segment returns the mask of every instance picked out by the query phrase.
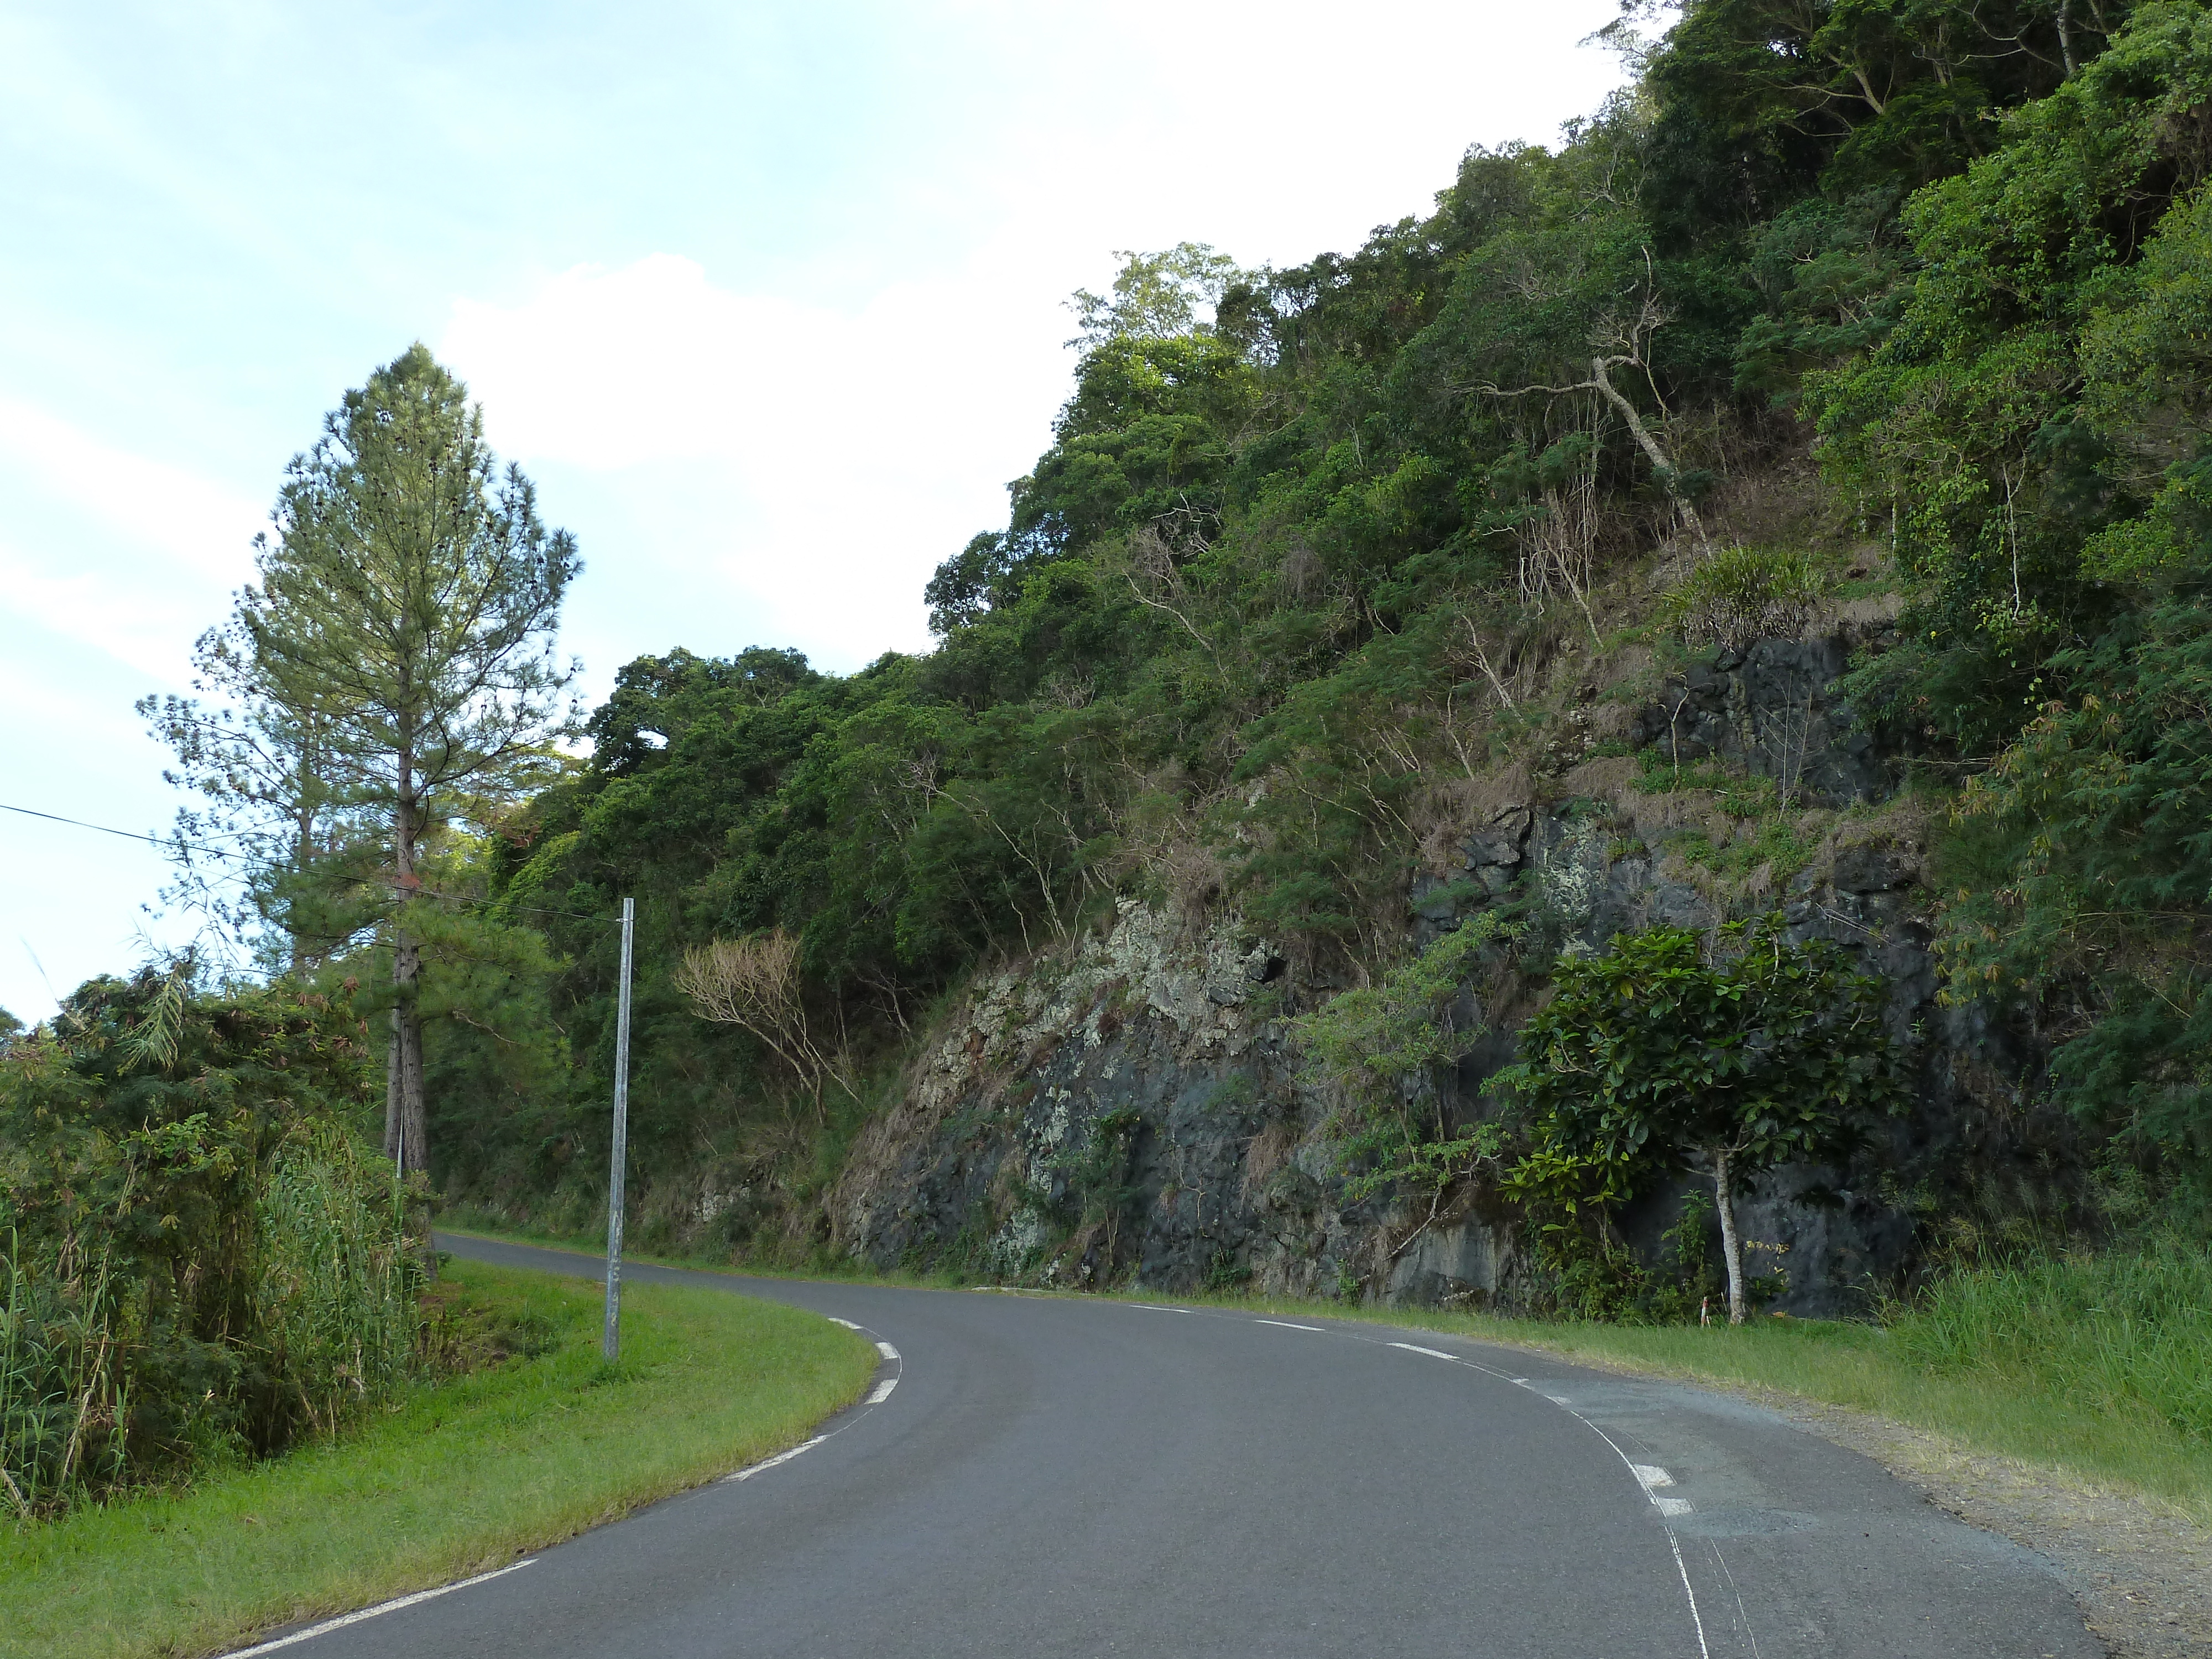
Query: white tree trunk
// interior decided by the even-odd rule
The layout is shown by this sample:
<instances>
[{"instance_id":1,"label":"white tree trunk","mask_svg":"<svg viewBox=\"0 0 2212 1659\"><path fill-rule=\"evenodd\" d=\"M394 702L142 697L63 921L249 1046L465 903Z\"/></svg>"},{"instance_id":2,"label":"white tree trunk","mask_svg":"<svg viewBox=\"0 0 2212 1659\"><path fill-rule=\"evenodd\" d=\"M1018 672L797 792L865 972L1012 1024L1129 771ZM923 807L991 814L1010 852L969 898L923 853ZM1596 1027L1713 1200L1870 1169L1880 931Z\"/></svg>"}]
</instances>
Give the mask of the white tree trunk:
<instances>
[{"instance_id":1,"label":"white tree trunk","mask_svg":"<svg viewBox=\"0 0 2212 1659\"><path fill-rule=\"evenodd\" d=\"M1605 360L1601 356L1592 358L1593 386L1622 414L1633 438L1665 483L1669 495L1703 548L1711 544L1694 505L1681 492L1679 471L1645 424L1632 402L1611 384Z\"/></svg>"},{"instance_id":2,"label":"white tree trunk","mask_svg":"<svg viewBox=\"0 0 2212 1659\"><path fill-rule=\"evenodd\" d=\"M1736 1225L1731 1188L1732 1156L1728 1151L1716 1150L1712 1155L1715 1170L1717 1206L1721 1224L1723 1248L1728 1278L1729 1324L1739 1325L1745 1322L1745 1298L1741 1245Z\"/></svg>"}]
</instances>

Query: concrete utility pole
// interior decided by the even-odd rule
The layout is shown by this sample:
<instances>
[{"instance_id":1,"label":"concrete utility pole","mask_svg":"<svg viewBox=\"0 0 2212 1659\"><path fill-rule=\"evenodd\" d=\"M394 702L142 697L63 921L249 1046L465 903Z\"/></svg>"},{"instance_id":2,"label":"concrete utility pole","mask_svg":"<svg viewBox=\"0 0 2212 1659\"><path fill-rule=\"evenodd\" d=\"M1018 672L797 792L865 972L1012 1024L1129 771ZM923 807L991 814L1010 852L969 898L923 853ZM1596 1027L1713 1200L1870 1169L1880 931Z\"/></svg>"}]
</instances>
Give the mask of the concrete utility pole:
<instances>
[{"instance_id":1,"label":"concrete utility pole","mask_svg":"<svg viewBox=\"0 0 2212 1659\"><path fill-rule=\"evenodd\" d=\"M628 1082L635 899L624 897L623 907L610 1183L603 1356L610 1363L618 1358L627 1129Z\"/></svg>"}]
</instances>

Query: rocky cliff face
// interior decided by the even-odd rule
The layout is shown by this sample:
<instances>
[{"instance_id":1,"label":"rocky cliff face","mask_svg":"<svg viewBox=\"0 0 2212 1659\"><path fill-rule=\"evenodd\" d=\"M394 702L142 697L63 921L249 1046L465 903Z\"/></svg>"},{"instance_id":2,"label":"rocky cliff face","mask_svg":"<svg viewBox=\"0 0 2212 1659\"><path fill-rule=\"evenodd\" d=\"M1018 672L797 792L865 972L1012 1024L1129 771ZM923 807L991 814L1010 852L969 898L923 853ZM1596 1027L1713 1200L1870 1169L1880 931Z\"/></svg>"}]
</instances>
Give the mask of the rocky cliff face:
<instances>
[{"instance_id":1,"label":"rocky cliff face","mask_svg":"<svg viewBox=\"0 0 2212 1659\"><path fill-rule=\"evenodd\" d=\"M979 981L919 1064L900 1107L870 1127L832 1200L838 1243L881 1266L955 1261L999 1275L1077 1285L1127 1278L1165 1290L1233 1285L1273 1291L1515 1304L1531 1284L1510 1216L1486 1212L1475 1194L1429 1225L1380 1205L1346 1205L1322 1127L1325 1105L1299 1085L1283 1020L1330 994L1297 981L1268 943L1225 920L1196 932L1161 912L1125 902L1111 930L1067 954ZM1452 840L1452 866L1421 873L1409 894L1413 941L1424 945L1482 910L1504 907L1552 949L1598 949L1618 930L1661 923L1707 928L1732 915L1781 908L1793 936L1835 939L1889 984L1892 1029L1914 1057L1917 1106L1849 1167L1778 1170L1740 1207L1753 1270L1779 1286L1771 1306L1802 1315L1844 1311L1913 1266L1920 1219L2018 1183L2047 1192L2073 1164L2065 1127L2030 1109L2041 1056L2033 1033L1984 1008L1946 1008L1936 1000L1919 814L1896 796L1896 775L1834 700L1844 641L1769 641L1674 680L1628 721L1630 755L1554 753L1556 769ZM1512 1056L1511 1031L1533 1000L1529 984L1504 969L1468 994L1487 1029L1447 1085L1448 1109L1462 1121L1481 1113L1484 1080ZM1677 1213L1686 1182L1644 1197L1623 1219L1627 1237L1648 1254ZM1767 781L1736 799L1680 781L1712 778L1715 761L1732 777Z\"/></svg>"}]
</instances>

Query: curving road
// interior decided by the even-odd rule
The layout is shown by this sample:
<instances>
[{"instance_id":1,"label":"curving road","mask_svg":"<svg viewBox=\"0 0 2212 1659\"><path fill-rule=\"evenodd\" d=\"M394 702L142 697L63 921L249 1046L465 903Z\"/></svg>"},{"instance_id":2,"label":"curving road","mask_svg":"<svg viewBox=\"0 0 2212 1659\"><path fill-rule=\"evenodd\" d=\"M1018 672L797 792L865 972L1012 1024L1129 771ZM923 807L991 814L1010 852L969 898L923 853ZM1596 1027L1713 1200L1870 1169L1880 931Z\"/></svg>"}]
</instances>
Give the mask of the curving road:
<instances>
[{"instance_id":1,"label":"curving road","mask_svg":"<svg viewBox=\"0 0 2212 1659\"><path fill-rule=\"evenodd\" d=\"M1625 1379L1455 1339L1357 1324L1099 1301L759 1280L633 1266L633 1279L709 1284L796 1304L854 1323L893 1349L870 1403L834 1419L802 1455L661 1504L485 1580L325 1632L283 1638L291 1659L811 1659L973 1656L1498 1656L1499 1659L1780 1659L1794 1655L2086 1659L2103 1653L2043 1559L1949 1519L1868 1461L1735 1401L1682 1387ZM441 1238L457 1255L597 1277L590 1257L459 1238Z\"/></svg>"}]
</instances>

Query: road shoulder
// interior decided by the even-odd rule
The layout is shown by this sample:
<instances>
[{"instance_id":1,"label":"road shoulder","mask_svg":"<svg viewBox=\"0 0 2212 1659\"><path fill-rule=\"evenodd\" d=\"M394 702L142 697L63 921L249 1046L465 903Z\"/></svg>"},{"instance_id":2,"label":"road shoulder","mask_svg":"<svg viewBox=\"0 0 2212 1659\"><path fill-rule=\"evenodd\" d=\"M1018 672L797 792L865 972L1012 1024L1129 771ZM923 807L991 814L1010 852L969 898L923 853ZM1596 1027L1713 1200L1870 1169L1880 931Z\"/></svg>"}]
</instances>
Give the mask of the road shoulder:
<instances>
[{"instance_id":1,"label":"road shoulder","mask_svg":"<svg viewBox=\"0 0 2212 1659\"><path fill-rule=\"evenodd\" d=\"M2116 1659L2182 1659L2212 1648L2212 1533L2152 1500L2090 1482L2066 1472L1966 1446L1939 1435L1871 1413L1772 1389L1685 1375L1670 1368L1641 1368L1613 1358L1533 1348L1528 1351L1626 1376L1679 1381L1772 1411L1803 1430L1869 1458L1955 1518L2042 1554L2061 1570L2091 1632L2109 1645Z\"/></svg>"}]
</instances>

